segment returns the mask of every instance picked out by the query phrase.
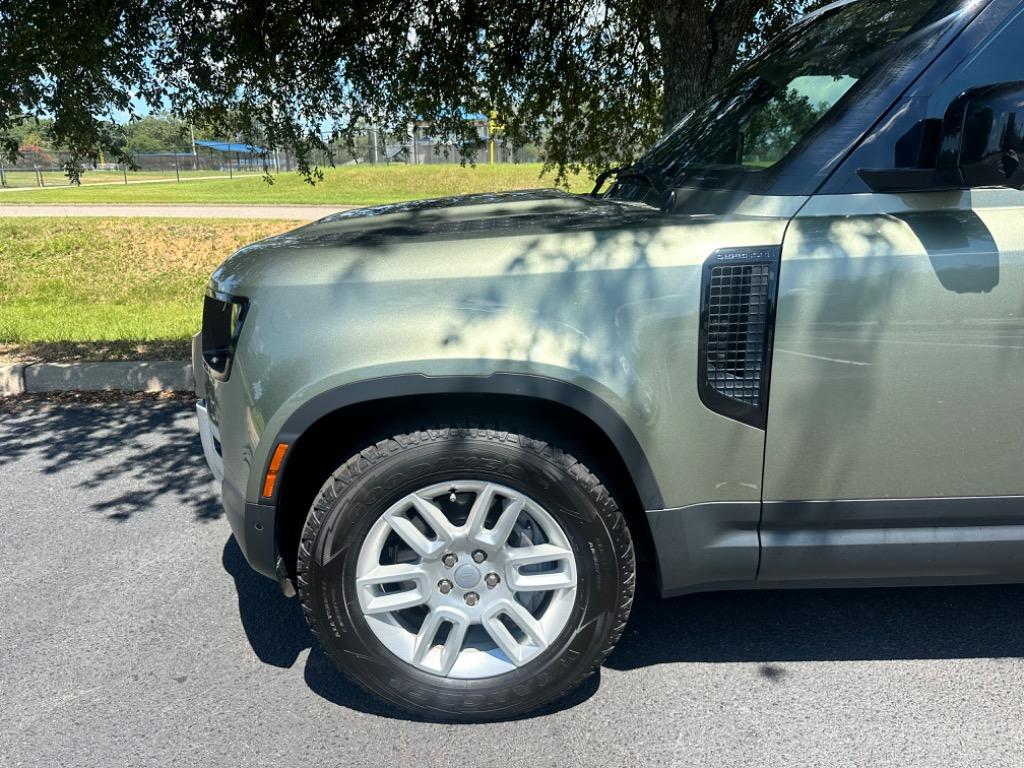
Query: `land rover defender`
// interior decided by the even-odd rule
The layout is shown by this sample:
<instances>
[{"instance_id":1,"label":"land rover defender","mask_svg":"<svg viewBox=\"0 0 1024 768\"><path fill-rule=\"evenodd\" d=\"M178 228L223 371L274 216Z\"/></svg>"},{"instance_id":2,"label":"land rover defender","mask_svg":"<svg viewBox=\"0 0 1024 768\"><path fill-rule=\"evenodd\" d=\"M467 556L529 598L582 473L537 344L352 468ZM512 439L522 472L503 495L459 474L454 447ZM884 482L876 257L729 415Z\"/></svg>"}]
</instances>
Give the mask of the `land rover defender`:
<instances>
[{"instance_id":1,"label":"land rover defender","mask_svg":"<svg viewBox=\"0 0 1024 768\"><path fill-rule=\"evenodd\" d=\"M1018 0L854 0L828 6L795 23L632 166L608 173L590 196L545 190L446 198L343 212L239 250L212 275L194 351L200 432L235 537L252 566L298 596L312 632L338 667L368 690L410 712L431 718L481 720L516 716L549 703L595 672L614 645L629 616L638 557L651 561L664 596L707 590L869 585L937 585L1024 581L1024 59L1024 5Z\"/></svg>"}]
</instances>

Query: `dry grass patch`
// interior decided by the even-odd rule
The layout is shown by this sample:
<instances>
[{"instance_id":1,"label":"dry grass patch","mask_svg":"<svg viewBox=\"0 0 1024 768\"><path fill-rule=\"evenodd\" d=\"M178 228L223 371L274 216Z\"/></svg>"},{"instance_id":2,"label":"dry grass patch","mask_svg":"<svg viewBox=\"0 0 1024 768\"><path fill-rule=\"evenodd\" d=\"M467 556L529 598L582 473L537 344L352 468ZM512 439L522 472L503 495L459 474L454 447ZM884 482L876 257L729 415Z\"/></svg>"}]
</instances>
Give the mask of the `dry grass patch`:
<instances>
[{"instance_id":1,"label":"dry grass patch","mask_svg":"<svg viewBox=\"0 0 1024 768\"><path fill-rule=\"evenodd\" d=\"M197 220L135 218L29 218L0 220L0 344L6 344L8 356L17 344L23 354L49 359L97 359L104 345L69 345L65 342L120 342L106 350L115 359L136 359L155 351L141 342L188 339L199 327L203 290L210 273L238 247L298 226L299 222L201 219ZM65 343L46 347L38 342Z\"/></svg>"}]
</instances>

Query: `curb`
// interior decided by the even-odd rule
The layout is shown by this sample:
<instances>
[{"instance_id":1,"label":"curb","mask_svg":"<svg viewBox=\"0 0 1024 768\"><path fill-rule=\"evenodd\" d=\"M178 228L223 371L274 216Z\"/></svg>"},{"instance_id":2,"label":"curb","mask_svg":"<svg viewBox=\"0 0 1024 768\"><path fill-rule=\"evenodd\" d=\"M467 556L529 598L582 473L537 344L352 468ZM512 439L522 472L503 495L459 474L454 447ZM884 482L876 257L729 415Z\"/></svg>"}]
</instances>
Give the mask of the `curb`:
<instances>
[{"instance_id":1,"label":"curb","mask_svg":"<svg viewBox=\"0 0 1024 768\"><path fill-rule=\"evenodd\" d=\"M112 362L32 363L0 364L0 395L73 391L114 391L137 392L186 391L194 389L193 365L186 361L116 361Z\"/></svg>"}]
</instances>

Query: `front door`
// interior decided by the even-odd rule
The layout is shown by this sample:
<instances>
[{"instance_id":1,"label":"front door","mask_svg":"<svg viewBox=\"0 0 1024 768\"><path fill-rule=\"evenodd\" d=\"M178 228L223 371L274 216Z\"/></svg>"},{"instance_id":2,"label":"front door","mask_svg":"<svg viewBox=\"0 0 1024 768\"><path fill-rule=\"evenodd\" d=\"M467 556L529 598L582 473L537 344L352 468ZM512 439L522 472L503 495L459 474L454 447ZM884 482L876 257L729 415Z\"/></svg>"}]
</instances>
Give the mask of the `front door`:
<instances>
[{"instance_id":1,"label":"front door","mask_svg":"<svg viewBox=\"0 0 1024 768\"><path fill-rule=\"evenodd\" d=\"M881 578L913 581L983 581L1024 575L1024 191L989 188L886 195L859 190L814 196L791 223L783 244L767 429L759 579L770 581ZM1024 34L1024 14L1020 14L941 78L927 97L928 115L940 117L951 100L969 87L1024 79L1024 68L1014 50Z\"/></svg>"}]
</instances>

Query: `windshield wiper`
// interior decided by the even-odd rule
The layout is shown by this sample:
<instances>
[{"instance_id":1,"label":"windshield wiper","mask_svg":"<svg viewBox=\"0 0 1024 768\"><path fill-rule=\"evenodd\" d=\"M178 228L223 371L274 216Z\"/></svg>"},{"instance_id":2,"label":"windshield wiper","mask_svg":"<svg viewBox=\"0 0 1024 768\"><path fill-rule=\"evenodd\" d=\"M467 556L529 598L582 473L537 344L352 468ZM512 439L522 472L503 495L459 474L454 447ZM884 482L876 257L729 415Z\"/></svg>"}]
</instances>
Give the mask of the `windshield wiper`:
<instances>
[{"instance_id":1,"label":"windshield wiper","mask_svg":"<svg viewBox=\"0 0 1024 768\"><path fill-rule=\"evenodd\" d=\"M629 166L623 166L606 170L599 175L596 180L595 185L591 192L591 196L596 198L600 192L601 188L609 177L614 176L616 182L627 181L640 181L644 182L651 188L657 191L661 191L660 186L650 174L647 169L634 164Z\"/></svg>"}]
</instances>

